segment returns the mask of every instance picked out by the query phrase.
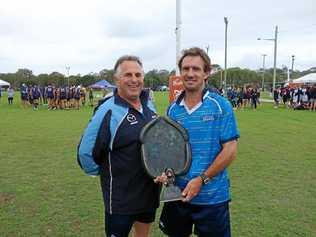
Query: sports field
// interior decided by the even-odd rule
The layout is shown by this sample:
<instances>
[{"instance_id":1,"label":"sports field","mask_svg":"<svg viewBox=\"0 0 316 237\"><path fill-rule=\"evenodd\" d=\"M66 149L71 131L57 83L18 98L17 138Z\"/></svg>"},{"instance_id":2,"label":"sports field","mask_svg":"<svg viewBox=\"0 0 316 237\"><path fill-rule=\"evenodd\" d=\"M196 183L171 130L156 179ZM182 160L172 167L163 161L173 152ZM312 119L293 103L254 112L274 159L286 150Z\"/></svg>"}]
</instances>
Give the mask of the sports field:
<instances>
[{"instance_id":1,"label":"sports field","mask_svg":"<svg viewBox=\"0 0 316 237\"><path fill-rule=\"evenodd\" d=\"M8 106L5 95L0 101L0 236L99 236L103 236L103 204L99 184L99 179L86 176L80 169L76 160L76 147L82 132L92 113L92 108L88 106L78 111L48 111L43 108L37 111L30 109L20 109L18 96L13 106ZM231 208L233 237L316 237L316 114L308 111L293 111L282 108L274 110L272 104L264 104L256 111L248 109L236 112L241 135L237 160L230 166L232 197ZM167 104L167 94L156 93L155 98L159 113L163 115ZM156 237L163 236L157 227L158 218L150 236Z\"/></svg>"}]
</instances>

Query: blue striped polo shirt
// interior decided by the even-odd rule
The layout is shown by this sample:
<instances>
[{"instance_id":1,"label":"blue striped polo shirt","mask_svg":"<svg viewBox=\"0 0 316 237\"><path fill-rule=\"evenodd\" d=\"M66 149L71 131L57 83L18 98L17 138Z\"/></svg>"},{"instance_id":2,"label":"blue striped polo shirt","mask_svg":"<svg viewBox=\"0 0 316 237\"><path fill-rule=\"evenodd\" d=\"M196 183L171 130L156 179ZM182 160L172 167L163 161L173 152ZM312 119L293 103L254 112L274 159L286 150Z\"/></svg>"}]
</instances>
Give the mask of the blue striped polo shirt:
<instances>
[{"instance_id":1,"label":"blue striped polo shirt","mask_svg":"<svg viewBox=\"0 0 316 237\"><path fill-rule=\"evenodd\" d=\"M188 131L190 144L192 151L192 163L190 168L186 175L180 176L176 178L177 185L183 190L189 181L194 178L205 172L215 159L222 149L222 144L239 138L239 133L235 117L231 105L227 99L218 94L205 89L203 93L202 101L189 111L184 102L184 92L178 97L176 101L169 106L167 114L171 119L179 123ZM230 200L229 186L229 180L227 170L225 169L213 177L209 183L202 186L199 194L191 200L191 204L205 205L218 204Z\"/></svg>"}]
</instances>

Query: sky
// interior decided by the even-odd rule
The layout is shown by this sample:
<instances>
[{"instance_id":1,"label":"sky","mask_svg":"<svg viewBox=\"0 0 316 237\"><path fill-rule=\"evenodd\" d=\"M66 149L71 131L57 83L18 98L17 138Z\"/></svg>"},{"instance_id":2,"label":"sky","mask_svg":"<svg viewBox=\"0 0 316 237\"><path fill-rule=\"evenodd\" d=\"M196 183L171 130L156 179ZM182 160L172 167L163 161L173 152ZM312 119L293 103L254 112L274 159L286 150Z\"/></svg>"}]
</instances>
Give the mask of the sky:
<instances>
[{"instance_id":1,"label":"sky","mask_svg":"<svg viewBox=\"0 0 316 237\"><path fill-rule=\"evenodd\" d=\"M70 67L69 75L96 73L105 68L112 69L115 62L120 56L127 54L137 55L142 59L145 71L156 69L174 70L176 63L176 37L175 33L176 21L176 0L26 0L0 0L0 73L16 72L20 68L29 68L35 75L57 71L66 75L66 67ZM247 0L212 1L204 0L181 0L181 49L197 46L205 49L209 45L209 54L213 64L218 64L224 67L225 29L224 17L228 17L228 30L227 67L238 67L256 70L262 67L263 59L262 54L266 54L266 68L273 68L273 62L274 42L270 40L258 40L256 38L273 39L276 25L278 26L277 67L287 66L291 69L292 55L295 55L294 70L305 70L316 66L316 5L313 0L267 0L263 1Z\"/></svg>"}]
</instances>

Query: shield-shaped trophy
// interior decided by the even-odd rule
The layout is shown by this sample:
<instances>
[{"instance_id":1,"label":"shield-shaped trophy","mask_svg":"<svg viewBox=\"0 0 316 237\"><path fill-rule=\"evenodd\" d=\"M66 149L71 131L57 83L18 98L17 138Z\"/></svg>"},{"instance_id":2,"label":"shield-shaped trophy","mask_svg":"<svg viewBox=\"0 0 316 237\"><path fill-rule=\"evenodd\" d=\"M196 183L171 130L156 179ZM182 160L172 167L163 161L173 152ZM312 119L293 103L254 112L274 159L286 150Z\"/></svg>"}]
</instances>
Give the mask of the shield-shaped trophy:
<instances>
[{"instance_id":1,"label":"shield-shaped trophy","mask_svg":"<svg viewBox=\"0 0 316 237\"><path fill-rule=\"evenodd\" d=\"M191 164L191 152L188 135L185 129L178 123L166 117L157 117L157 118L148 123L141 131L140 140L142 144L142 160L146 171L151 177L155 178L165 172L167 177L167 184L163 186L162 192L160 198L160 202L166 202L180 200L182 199L181 191L179 187L175 186L175 176L185 174L188 170Z\"/></svg>"}]
</instances>

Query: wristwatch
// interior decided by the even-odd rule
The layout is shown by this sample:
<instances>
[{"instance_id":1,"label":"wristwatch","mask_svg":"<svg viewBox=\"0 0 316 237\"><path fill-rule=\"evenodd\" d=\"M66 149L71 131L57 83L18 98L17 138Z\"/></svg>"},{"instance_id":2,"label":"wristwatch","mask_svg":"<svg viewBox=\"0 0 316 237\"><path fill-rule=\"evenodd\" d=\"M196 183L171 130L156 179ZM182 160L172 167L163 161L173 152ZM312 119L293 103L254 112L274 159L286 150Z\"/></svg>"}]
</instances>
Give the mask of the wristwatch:
<instances>
[{"instance_id":1,"label":"wristwatch","mask_svg":"<svg viewBox=\"0 0 316 237\"><path fill-rule=\"evenodd\" d=\"M202 180L202 184L204 185L207 184L210 180L210 178L204 174L202 174L199 176Z\"/></svg>"}]
</instances>

